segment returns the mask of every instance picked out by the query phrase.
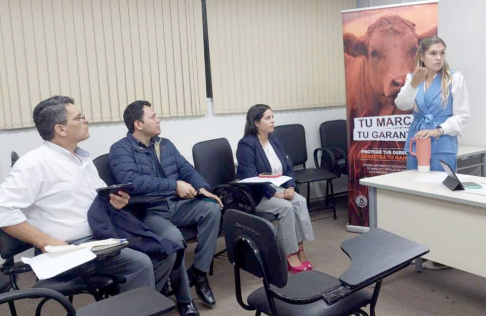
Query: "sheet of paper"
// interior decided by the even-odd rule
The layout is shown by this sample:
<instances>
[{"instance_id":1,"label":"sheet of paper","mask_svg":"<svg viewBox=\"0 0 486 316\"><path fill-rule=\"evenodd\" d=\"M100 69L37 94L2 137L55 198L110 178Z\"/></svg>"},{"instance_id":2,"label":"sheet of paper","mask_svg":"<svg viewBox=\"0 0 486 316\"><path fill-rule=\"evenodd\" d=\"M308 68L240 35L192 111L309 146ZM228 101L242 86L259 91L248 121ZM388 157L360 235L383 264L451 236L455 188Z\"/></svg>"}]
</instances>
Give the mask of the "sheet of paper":
<instances>
[{"instance_id":1,"label":"sheet of paper","mask_svg":"<svg viewBox=\"0 0 486 316\"><path fill-rule=\"evenodd\" d=\"M78 247L79 249L54 253L46 253L30 258L21 257L21 260L32 267L33 271L40 280L51 278L73 268L94 259L96 256L92 251L86 248Z\"/></svg>"},{"instance_id":2,"label":"sheet of paper","mask_svg":"<svg viewBox=\"0 0 486 316\"><path fill-rule=\"evenodd\" d=\"M440 173L439 173L424 177L414 179L415 181L427 183L442 183L445 179L447 177L447 173L446 172L442 172ZM458 178L461 182L466 180L471 177L470 176L461 174L456 174Z\"/></svg>"},{"instance_id":3,"label":"sheet of paper","mask_svg":"<svg viewBox=\"0 0 486 316\"><path fill-rule=\"evenodd\" d=\"M273 178L263 178L257 177L247 178L239 181L239 183L250 183L248 184L255 183L271 183L277 186L280 186L293 178L286 176L279 176L281 177Z\"/></svg>"}]
</instances>

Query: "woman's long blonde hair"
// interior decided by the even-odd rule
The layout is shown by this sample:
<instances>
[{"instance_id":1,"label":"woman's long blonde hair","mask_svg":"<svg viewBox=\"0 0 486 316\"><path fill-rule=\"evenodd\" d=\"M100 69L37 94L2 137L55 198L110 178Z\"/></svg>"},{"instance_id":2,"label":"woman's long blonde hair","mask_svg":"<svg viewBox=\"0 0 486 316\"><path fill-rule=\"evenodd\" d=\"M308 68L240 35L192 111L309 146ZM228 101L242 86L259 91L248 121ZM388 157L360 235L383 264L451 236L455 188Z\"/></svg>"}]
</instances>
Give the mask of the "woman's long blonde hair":
<instances>
[{"instance_id":1,"label":"woman's long blonde hair","mask_svg":"<svg viewBox=\"0 0 486 316\"><path fill-rule=\"evenodd\" d=\"M444 65L441 70L442 74L441 85L441 97L442 101L441 106L444 110L447 107L448 99L450 95L450 88L452 81L452 75L448 63L444 61ZM445 42L440 38L436 36L433 36L422 40L419 47L416 59L417 65L420 67L422 64L421 56L424 56L426 51L433 45L438 43L443 44L445 48L446 46Z\"/></svg>"}]
</instances>

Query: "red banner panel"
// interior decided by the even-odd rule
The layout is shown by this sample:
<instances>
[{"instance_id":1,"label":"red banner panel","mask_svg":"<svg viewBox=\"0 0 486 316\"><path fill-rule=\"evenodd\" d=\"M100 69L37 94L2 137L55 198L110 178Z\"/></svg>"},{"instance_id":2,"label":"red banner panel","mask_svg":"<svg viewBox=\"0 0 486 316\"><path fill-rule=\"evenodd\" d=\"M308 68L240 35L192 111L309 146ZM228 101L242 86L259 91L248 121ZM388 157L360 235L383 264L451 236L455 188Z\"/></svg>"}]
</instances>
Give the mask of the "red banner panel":
<instances>
[{"instance_id":1,"label":"red banner panel","mask_svg":"<svg viewBox=\"0 0 486 316\"><path fill-rule=\"evenodd\" d=\"M406 74L414 72L416 55L421 39L437 35L438 7L437 2L423 4L399 5L358 10L342 11L345 66L348 134L349 189L349 226L369 226L368 209L368 188L359 184L361 178L402 171L406 169L406 155L403 148L412 119L411 111L403 112L396 108L394 101L405 81Z\"/></svg>"}]
</instances>

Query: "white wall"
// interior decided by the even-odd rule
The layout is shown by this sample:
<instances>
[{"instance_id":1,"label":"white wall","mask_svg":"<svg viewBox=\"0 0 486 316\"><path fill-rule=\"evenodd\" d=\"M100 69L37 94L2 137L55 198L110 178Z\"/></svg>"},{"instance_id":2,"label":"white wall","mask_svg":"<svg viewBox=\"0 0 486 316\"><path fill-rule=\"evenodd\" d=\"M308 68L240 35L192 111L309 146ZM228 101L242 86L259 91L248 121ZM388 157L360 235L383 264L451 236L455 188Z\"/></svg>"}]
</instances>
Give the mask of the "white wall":
<instances>
[{"instance_id":1,"label":"white wall","mask_svg":"<svg viewBox=\"0 0 486 316\"><path fill-rule=\"evenodd\" d=\"M245 120L245 114L223 115L212 115L212 103L208 102L208 114L204 117L163 119L161 124L162 136L171 140L177 147L183 156L192 163L192 148L195 143L206 140L223 137L228 139L234 152L239 140L243 135ZM314 149L320 147L319 125L325 121L337 119L345 119L345 107L339 107L293 111L279 111L275 113L276 125L299 123L305 126L309 159L308 166L314 166L312 155ZM16 151L20 156L41 144L42 140L35 129L22 129L24 130L6 131L0 132L0 143L2 147L0 154L0 170L1 182L5 179L10 169L10 154L12 150ZM111 145L125 135L127 130L123 123L98 124L90 124L90 138L79 145L83 148L88 150L93 158L108 152Z\"/></svg>"},{"instance_id":2,"label":"white wall","mask_svg":"<svg viewBox=\"0 0 486 316\"><path fill-rule=\"evenodd\" d=\"M485 87L486 77L486 60L483 53L486 49L486 18L483 16L486 11L486 1L482 0L470 0L466 1L448 0L441 0L439 3L439 36L443 38L447 45L447 59L451 69L461 71L465 77L470 96L471 109L472 115L465 136L459 139L459 144L474 146L486 146L486 91Z\"/></svg>"}]
</instances>

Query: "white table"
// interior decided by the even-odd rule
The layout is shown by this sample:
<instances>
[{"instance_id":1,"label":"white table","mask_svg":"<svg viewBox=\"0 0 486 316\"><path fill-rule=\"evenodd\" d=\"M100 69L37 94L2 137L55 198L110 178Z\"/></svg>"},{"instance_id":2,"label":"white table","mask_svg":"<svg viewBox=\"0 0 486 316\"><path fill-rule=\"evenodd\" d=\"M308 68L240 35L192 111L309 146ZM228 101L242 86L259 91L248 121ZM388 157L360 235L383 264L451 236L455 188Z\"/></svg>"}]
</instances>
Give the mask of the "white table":
<instances>
[{"instance_id":1,"label":"white table","mask_svg":"<svg viewBox=\"0 0 486 316\"><path fill-rule=\"evenodd\" d=\"M413 179L430 175L437 172L419 173L415 170L402 172L361 179L360 184L369 186L369 202L370 228L379 227L401 236L430 247L430 253L423 257L452 267L475 274L486 277L486 196L467 193L463 191L451 191L441 183L437 184L417 182ZM472 176L467 181L486 182L486 178Z\"/></svg>"}]
</instances>

